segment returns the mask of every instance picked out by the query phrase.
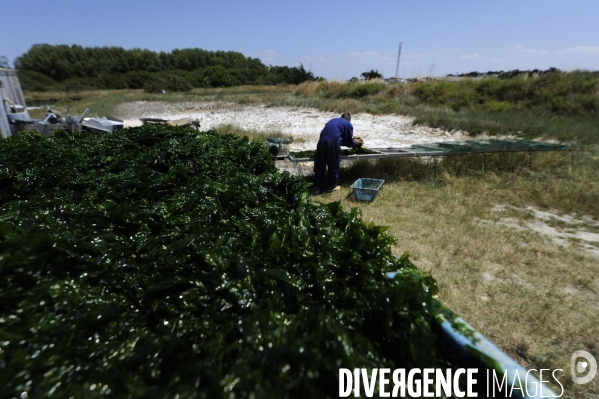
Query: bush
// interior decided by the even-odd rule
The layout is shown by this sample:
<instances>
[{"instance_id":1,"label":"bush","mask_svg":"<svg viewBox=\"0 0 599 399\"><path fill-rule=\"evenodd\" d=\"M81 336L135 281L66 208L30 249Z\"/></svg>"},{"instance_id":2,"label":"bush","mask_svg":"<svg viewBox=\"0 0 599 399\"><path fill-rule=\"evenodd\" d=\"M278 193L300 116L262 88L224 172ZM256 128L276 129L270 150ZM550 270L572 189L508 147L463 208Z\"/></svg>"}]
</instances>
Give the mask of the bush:
<instances>
[{"instance_id":1,"label":"bush","mask_svg":"<svg viewBox=\"0 0 599 399\"><path fill-rule=\"evenodd\" d=\"M498 101L492 100L487 102L483 105L483 110L487 112L497 112L508 111L513 109L513 104L507 101Z\"/></svg>"},{"instance_id":2,"label":"bush","mask_svg":"<svg viewBox=\"0 0 599 399\"><path fill-rule=\"evenodd\" d=\"M169 75L165 81L165 86L166 90L176 92L182 92L191 90L193 87L191 83L184 78L176 75Z\"/></svg>"},{"instance_id":3,"label":"bush","mask_svg":"<svg viewBox=\"0 0 599 399\"><path fill-rule=\"evenodd\" d=\"M101 83L99 88L117 89L117 90L121 89L125 89L129 88L129 83L127 79L128 78L121 74L114 74L102 73L98 79Z\"/></svg>"},{"instance_id":4,"label":"bush","mask_svg":"<svg viewBox=\"0 0 599 399\"><path fill-rule=\"evenodd\" d=\"M345 97L354 98L361 98L367 96L375 95L379 93L385 89L385 83L379 80L375 81L372 80L364 83L350 84L345 85L344 89L336 96L339 98Z\"/></svg>"},{"instance_id":5,"label":"bush","mask_svg":"<svg viewBox=\"0 0 599 399\"><path fill-rule=\"evenodd\" d=\"M90 78L69 78L57 84L57 88L58 88L67 92L73 92L75 93L86 90L92 90L98 88L99 84L98 79Z\"/></svg>"},{"instance_id":6,"label":"bush","mask_svg":"<svg viewBox=\"0 0 599 399\"><path fill-rule=\"evenodd\" d=\"M57 83L55 80L45 75L35 71L25 70L19 70L18 75L22 90L27 91L46 91L51 89L55 87Z\"/></svg>"},{"instance_id":7,"label":"bush","mask_svg":"<svg viewBox=\"0 0 599 399\"><path fill-rule=\"evenodd\" d=\"M430 104L437 105L447 103L451 96L452 92L454 88L454 84L447 82L438 82L432 83L423 83L418 86L414 94L419 97L423 101Z\"/></svg>"},{"instance_id":8,"label":"bush","mask_svg":"<svg viewBox=\"0 0 599 399\"><path fill-rule=\"evenodd\" d=\"M148 83L144 84L143 88L144 92L149 93L162 93L163 90L165 90L165 85L163 81L155 81Z\"/></svg>"},{"instance_id":9,"label":"bush","mask_svg":"<svg viewBox=\"0 0 599 399\"><path fill-rule=\"evenodd\" d=\"M231 76L223 66L217 65L219 66L213 66L206 68L203 72L203 87L230 87L235 85L236 83L235 79Z\"/></svg>"},{"instance_id":10,"label":"bush","mask_svg":"<svg viewBox=\"0 0 599 399\"><path fill-rule=\"evenodd\" d=\"M129 72L123 75L123 80L127 83L127 87L133 89L142 89L150 85L158 85L162 84L162 80L158 74L150 72L144 71L132 71L134 72Z\"/></svg>"}]
</instances>

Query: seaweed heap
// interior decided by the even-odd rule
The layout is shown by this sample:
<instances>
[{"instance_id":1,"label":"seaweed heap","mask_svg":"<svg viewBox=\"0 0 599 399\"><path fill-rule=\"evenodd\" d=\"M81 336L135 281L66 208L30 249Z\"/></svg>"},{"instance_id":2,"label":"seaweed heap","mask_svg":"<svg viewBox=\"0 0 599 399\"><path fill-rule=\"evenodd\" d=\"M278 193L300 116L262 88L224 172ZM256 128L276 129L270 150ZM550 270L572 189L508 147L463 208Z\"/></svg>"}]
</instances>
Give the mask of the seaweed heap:
<instances>
[{"instance_id":1,"label":"seaweed heap","mask_svg":"<svg viewBox=\"0 0 599 399\"><path fill-rule=\"evenodd\" d=\"M363 147L356 146L349 149L344 149L340 152L342 156L358 155L372 154L376 154L379 152ZM315 150L304 150L306 151L290 152L290 155L296 158L314 158L315 154Z\"/></svg>"},{"instance_id":2,"label":"seaweed heap","mask_svg":"<svg viewBox=\"0 0 599 399\"><path fill-rule=\"evenodd\" d=\"M265 145L212 131L199 133L187 128L149 125L94 137L81 133L59 132L49 139L29 132L0 142L0 369L0 397L63 397L88 398L110 395L133 398L294 397L338 397L337 373L339 367L433 367L442 363L435 354L433 296L438 288L430 275L416 269L405 256L398 260L389 249L394 240L381 227L362 223L358 211L344 212L338 202L326 205L310 202L305 181L277 170ZM394 279L386 278L384 272L400 270Z\"/></svg>"}]
</instances>

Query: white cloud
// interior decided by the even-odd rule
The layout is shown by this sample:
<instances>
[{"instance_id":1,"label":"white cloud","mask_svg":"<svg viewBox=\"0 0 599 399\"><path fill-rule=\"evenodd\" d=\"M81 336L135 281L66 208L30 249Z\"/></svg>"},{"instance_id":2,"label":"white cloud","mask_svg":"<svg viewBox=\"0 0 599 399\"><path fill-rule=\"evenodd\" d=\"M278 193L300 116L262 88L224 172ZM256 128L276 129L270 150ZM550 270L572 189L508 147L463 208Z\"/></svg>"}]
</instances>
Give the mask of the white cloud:
<instances>
[{"instance_id":1,"label":"white cloud","mask_svg":"<svg viewBox=\"0 0 599 399\"><path fill-rule=\"evenodd\" d=\"M404 57L407 58L412 58L417 59L426 57L428 55L421 53L411 54L407 53L409 54L405 54L402 58Z\"/></svg>"},{"instance_id":2,"label":"white cloud","mask_svg":"<svg viewBox=\"0 0 599 399\"><path fill-rule=\"evenodd\" d=\"M471 54L465 54L460 56L459 58L466 59L478 59L482 58L478 53L475 53Z\"/></svg>"},{"instance_id":3,"label":"white cloud","mask_svg":"<svg viewBox=\"0 0 599 399\"><path fill-rule=\"evenodd\" d=\"M599 47L589 46L584 45L581 45L570 48L560 51L556 51L556 54L564 55L565 54L577 54L584 55L588 54L592 55L599 54Z\"/></svg>"},{"instance_id":4,"label":"white cloud","mask_svg":"<svg viewBox=\"0 0 599 399\"><path fill-rule=\"evenodd\" d=\"M325 57L319 56L305 56L301 57L301 61L312 62L326 62L330 61L343 62L351 62L374 61L389 60L389 57L373 51L367 51L363 52L354 52L343 54L336 54Z\"/></svg>"},{"instance_id":5,"label":"white cloud","mask_svg":"<svg viewBox=\"0 0 599 399\"><path fill-rule=\"evenodd\" d=\"M535 55L545 55L549 54L547 50L541 49L537 49L527 48L521 45L517 45L515 46L508 46L507 48L510 52L518 54Z\"/></svg>"},{"instance_id":6,"label":"white cloud","mask_svg":"<svg viewBox=\"0 0 599 399\"><path fill-rule=\"evenodd\" d=\"M326 56L317 56L305 55L295 60L295 63L302 63L307 69L311 69L317 76L323 76L327 78L340 79L348 79L354 76L358 76L363 72L372 69L377 70L384 75L391 70L395 71L396 62L396 58L385 55L375 51L364 51L362 52L351 52L343 54L334 54ZM402 63L402 67L406 64Z\"/></svg>"},{"instance_id":7,"label":"white cloud","mask_svg":"<svg viewBox=\"0 0 599 399\"><path fill-rule=\"evenodd\" d=\"M259 58L264 63L268 65L269 64L275 65L276 63L279 59L279 55L277 51L272 49L266 49L268 50L264 50L257 52L251 52L247 54L246 55L250 57L257 58Z\"/></svg>"},{"instance_id":8,"label":"white cloud","mask_svg":"<svg viewBox=\"0 0 599 399\"><path fill-rule=\"evenodd\" d=\"M352 52L347 54L347 56L354 58L359 58L363 59L372 58L377 58L381 56L378 52L370 51L367 51L363 52Z\"/></svg>"},{"instance_id":9,"label":"white cloud","mask_svg":"<svg viewBox=\"0 0 599 399\"><path fill-rule=\"evenodd\" d=\"M302 63L309 63L307 62L314 63L323 63L328 59L330 59L330 57L324 58L326 57L318 56L301 56L300 59Z\"/></svg>"}]
</instances>

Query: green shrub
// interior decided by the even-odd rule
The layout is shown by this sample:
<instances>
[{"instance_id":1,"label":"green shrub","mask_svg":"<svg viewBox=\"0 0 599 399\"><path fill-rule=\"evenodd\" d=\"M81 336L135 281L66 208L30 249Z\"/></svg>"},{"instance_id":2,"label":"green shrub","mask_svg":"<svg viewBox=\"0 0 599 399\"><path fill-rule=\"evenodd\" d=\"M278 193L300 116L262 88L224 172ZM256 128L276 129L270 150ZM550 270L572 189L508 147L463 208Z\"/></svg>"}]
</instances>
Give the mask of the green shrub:
<instances>
[{"instance_id":1,"label":"green shrub","mask_svg":"<svg viewBox=\"0 0 599 399\"><path fill-rule=\"evenodd\" d=\"M164 89L165 91L165 85L163 81L154 81L144 84L143 88L144 92L149 93L161 93Z\"/></svg>"},{"instance_id":2,"label":"green shrub","mask_svg":"<svg viewBox=\"0 0 599 399\"><path fill-rule=\"evenodd\" d=\"M99 88L117 89L118 90L125 89L129 88L129 84L127 79L128 78L121 74L115 74L103 73L97 78L101 83Z\"/></svg>"},{"instance_id":3,"label":"green shrub","mask_svg":"<svg viewBox=\"0 0 599 399\"><path fill-rule=\"evenodd\" d=\"M203 72L203 87L230 87L235 85L236 83L235 79L228 72L224 67L219 65L206 68Z\"/></svg>"},{"instance_id":4,"label":"green shrub","mask_svg":"<svg viewBox=\"0 0 599 399\"><path fill-rule=\"evenodd\" d=\"M507 101L501 101L491 100L483 104L483 110L487 112L499 112L512 110L514 108L513 104Z\"/></svg>"},{"instance_id":5,"label":"green shrub","mask_svg":"<svg viewBox=\"0 0 599 399\"><path fill-rule=\"evenodd\" d=\"M123 75L123 80L127 83L127 87L133 89L142 89L148 85L155 84L160 84L162 79L155 73L144 71L132 71L134 72L129 72Z\"/></svg>"},{"instance_id":6,"label":"green shrub","mask_svg":"<svg viewBox=\"0 0 599 399\"><path fill-rule=\"evenodd\" d=\"M18 71L18 75L22 90L27 91L44 91L49 90L55 87L57 82L53 79L41 73L35 71L23 70Z\"/></svg>"},{"instance_id":7,"label":"green shrub","mask_svg":"<svg viewBox=\"0 0 599 399\"><path fill-rule=\"evenodd\" d=\"M165 81L165 89L169 91L178 92L190 91L193 87L189 81L182 77L175 75L168 75Z\"/></svg>"},{"instance_id":8,"label":"green shrub","mask_svg":"<svg viewBox=\"0 0 599 399\"><path fill-rule=\"evenodd\" d=\"M86 90L91 90L96 89L99 85L98 79L94 78L70 78L65 80L64 80L56 85L57 88L68 92L75 92L75 93Z\"/></svg>"},{"instance_id":9,"label":"green shrub","mask_svg":"<svg viewBox=\"0 0 599 399\"><path fill-rule=\"evenodd\" d=\"M375 95L379 93L385 89L385 83L381 81L370 81L365 83L349 84L345 85L344 89L337 96L338 98L342 98L346 97L351 98L361 98L367 96L371 96Z\"/></svg>"},{"instance_id":10,"label":"green shrub","mask_svg":"<svg viewBox=\"0 0 599 399\"><path fill-rule=\"evenodd\" d=\"M423 102L435 105L447 103L450 98L452 94L454 87L454 83L444 82L437 82L433 83L423 83L418 86L414 94L419 97Z\"/></svg>"}]
</instances>

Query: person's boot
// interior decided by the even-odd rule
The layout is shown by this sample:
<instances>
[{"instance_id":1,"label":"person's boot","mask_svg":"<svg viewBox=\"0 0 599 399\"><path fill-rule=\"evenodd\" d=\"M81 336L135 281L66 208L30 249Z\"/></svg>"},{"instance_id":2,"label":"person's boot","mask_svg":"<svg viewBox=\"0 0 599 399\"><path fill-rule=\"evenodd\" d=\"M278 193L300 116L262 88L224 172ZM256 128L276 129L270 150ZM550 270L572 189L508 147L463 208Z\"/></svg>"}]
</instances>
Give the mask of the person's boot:
<instances>
[{"instance_id":1,"label":"person's boot","mask_svg":"<svg viewBox=\"0 0 599 399\"><path fill-rule=\"evenodd\" d=\"M330 189L329 191L330 193L340 191L341 189L341 187L340 186L336 186L336 187Z\"/></svg>"}]
</instances>

